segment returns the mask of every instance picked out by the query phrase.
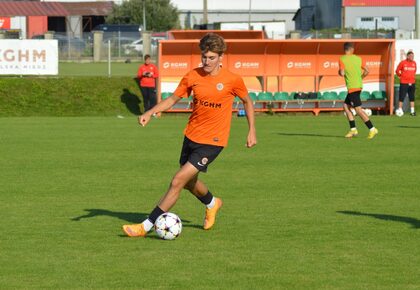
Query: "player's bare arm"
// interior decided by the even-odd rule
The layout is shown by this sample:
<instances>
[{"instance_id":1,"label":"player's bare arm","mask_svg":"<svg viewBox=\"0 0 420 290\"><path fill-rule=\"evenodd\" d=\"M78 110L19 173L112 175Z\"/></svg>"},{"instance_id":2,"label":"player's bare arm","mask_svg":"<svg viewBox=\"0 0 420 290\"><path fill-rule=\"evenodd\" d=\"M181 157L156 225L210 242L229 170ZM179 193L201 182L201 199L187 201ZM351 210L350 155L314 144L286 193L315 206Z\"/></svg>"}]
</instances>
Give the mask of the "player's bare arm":
<instances>
[{"instance_id":1,"label":"player's bare arm","mask_svg":"<svg viewBox=\"0 0 420 290\"><path fill-rule=\"evenodd\" d=\"M256 145L257 143L256 133L255 124L254 109L252 101L250 97L246 95L246 97L242 99L246 113L249 129L246 146L250 148Z\"/></svg>"},{"instance_id":2,"label":"player's bare arm","mask_svg":"<svg viewBox=\"0 0 420 290\"><path fill-rule=\"evenodd\" d=\"M363 73L362 74L362 78L364 78L369 74L369 70L365 67L362 67Z\"/></svg>"},{"instance_id":3,"label":"player's bare arm","mask_svg":"<svg viewBox=\"0 0 420 290\"><path fill-rule=\"evenodd\" d=\"M150 119L153 115L154 114L159 113L165 111L169 109L181 99L177 96L173 95L168 98L154 106L153 108L145 112L145 113L138 117L138 121L141 126L145 126L150 120Z\"/></svg>"}]
</instances>

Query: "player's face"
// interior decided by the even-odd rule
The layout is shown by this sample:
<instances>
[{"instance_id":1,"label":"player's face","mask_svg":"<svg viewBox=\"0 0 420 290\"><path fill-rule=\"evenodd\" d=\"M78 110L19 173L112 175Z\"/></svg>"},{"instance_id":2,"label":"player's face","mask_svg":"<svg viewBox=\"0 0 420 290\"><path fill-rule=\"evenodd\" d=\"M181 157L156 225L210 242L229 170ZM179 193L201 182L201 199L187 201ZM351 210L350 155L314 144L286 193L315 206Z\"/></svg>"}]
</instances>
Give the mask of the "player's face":
<instances>
[{"instance_id":1,"label":"player's face","mask_svg":"<svg viewBox=\"0 0 420 290\"><path fill-rule=\"evenodd\" d=\"M213 75L218 73L222 59L222 54L220 57L219 54L214 52L209 51L202 54L202 63L204 71L209 74Z\"/></svg>"},{"instance_id":2,"label":"player's face","mask_svg":"<svg viewBox=\"0 0 420 290\"><path fill-rule=\"evenodd\" d=\"M410 54L408 54L407 57L408 60L413 61L414 59L414 54L412 53Z\"/></svg>"}]
</instances>

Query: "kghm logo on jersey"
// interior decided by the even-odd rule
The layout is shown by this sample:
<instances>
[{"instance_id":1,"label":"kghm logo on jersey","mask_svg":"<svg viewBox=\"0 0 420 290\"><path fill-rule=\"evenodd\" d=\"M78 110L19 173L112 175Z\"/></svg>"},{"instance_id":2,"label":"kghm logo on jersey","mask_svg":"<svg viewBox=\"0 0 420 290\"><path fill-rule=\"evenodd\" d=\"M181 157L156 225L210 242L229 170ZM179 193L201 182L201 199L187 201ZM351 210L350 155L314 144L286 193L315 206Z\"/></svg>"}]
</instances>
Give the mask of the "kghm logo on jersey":
<instances>
[{"instance_id":1,"label":"kghm logo on jersey","mask_svg":"<svg viewBox=\"0 0 420 290\"><path fill-rule=\"evenodd\" d=\"M223 83L218 83L216 86L217 90L219 91L223 90L224 86Z\"/></svg>"},{"instance_id":2,"label":"kghm logo on jersey","mask_svg":"<svg viewBox=\"0 0 420 290\"><path fill-rule=\"evenodd\" d=\"M207 101L199 100L195 98L194 98L193 102L195 106L198 105L206 107L214 108L219 109L222 107L222 103L216 103Z\"/></svg>"}]
</instances>

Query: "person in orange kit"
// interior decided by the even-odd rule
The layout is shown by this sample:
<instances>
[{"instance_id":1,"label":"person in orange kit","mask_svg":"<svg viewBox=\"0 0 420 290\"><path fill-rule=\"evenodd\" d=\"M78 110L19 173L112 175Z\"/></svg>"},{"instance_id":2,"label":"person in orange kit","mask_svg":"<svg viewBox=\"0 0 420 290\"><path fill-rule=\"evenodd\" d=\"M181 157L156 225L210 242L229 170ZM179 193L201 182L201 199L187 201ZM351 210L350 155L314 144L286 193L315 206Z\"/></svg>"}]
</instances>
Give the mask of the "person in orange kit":
<instances>
[{"instance_id":1,"label":"person in orange kit","mask_svg":"<svg viewBox=\"0 0 420 290\"><path fill-rule=\"evenodd\" d=\"M138 71L137 76L140 82L140 87L143 98L144 106L144 111L151 109L156 103L156 80L159 76L158 69L155 65L151 63L151 57L147 53L144 57L144 64L139 67Z\"/></svg>"},{"instance_id":2,"label":"person in orange kit","mask_svg":"<svg viewBox=\"0 0 420 290\"><path fill-rule=\"evenodd\" d=\"M401 61L398 66L396 70L396 75L400 78L399 101L399 105L397 110L402 111L403 102L407 94L409 98L410 104L410 112L411 116L416 116L415 107L415 86L416 78L415 80L417 68L416 63L414 60L414 54L411 50L407 54L406 60Z\"/></svg>"},{"instance_id":3,"label":"person in orange kit","mask_svg":"<svg viewBox=\"0 0 420 290\"><path fill-rule=\"evenodd\" d=\"M206 172L208 167L227 145L230 131L233 101L236 95L243 101L248 123L248 132L246 142L246 147L250 148L257 144L253 104L242 78L221 66L226 44L222 37L213 33L208 33L200 41L199 45L201 52L202 67L193 69L183 77L174 93L169 97L152 108L139 117L138 121L141 126L147 125L153 115L169 109L180 100L193 94L193 109L184 133L184 141L180 156L180 168L174 175L167 191L145 221L139 224L124 225L123 230L129 237L144 237L152 228L157 218L162 214L170 210L175 204L183 188L187 189L201 201L206 207L203 229L207 230L211 229L215 222L216 215L222 206L222 200L211 193L206 186L198 177L200 172Z\"/></svg>"}]
</instances>

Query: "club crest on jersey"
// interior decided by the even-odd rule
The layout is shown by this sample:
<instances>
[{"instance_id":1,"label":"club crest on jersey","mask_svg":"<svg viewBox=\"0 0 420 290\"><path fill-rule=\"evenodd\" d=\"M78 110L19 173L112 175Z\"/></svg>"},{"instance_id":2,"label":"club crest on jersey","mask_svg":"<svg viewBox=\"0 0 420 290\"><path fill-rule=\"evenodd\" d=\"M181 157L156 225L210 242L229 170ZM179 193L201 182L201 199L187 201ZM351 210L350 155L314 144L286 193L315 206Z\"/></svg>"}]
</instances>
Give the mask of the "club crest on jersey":
<instances>
[{"instance_id":1,"label":"club crest on jersey","mask_svg":"<svg viewBox=\"0 0 420 290\"><path fill-rule=\"evenodd\" d=\"M209 159L205 157L203 158L202 159L200 163L200 161L196 163L198 164L198 165L203 167L204 166L207 164L208 160Z\"/></svg>"},{"instance_id":2,"label":"club crest on jersey","mask_svg":"<svg viewBox=\"0 0 420 290\"><path fill-rule=\"evenodd\" d=\"M223 83L218 83L216 86L217 90L219 91L223 90L224 86Z\"/></svg>"}]
</instances>

